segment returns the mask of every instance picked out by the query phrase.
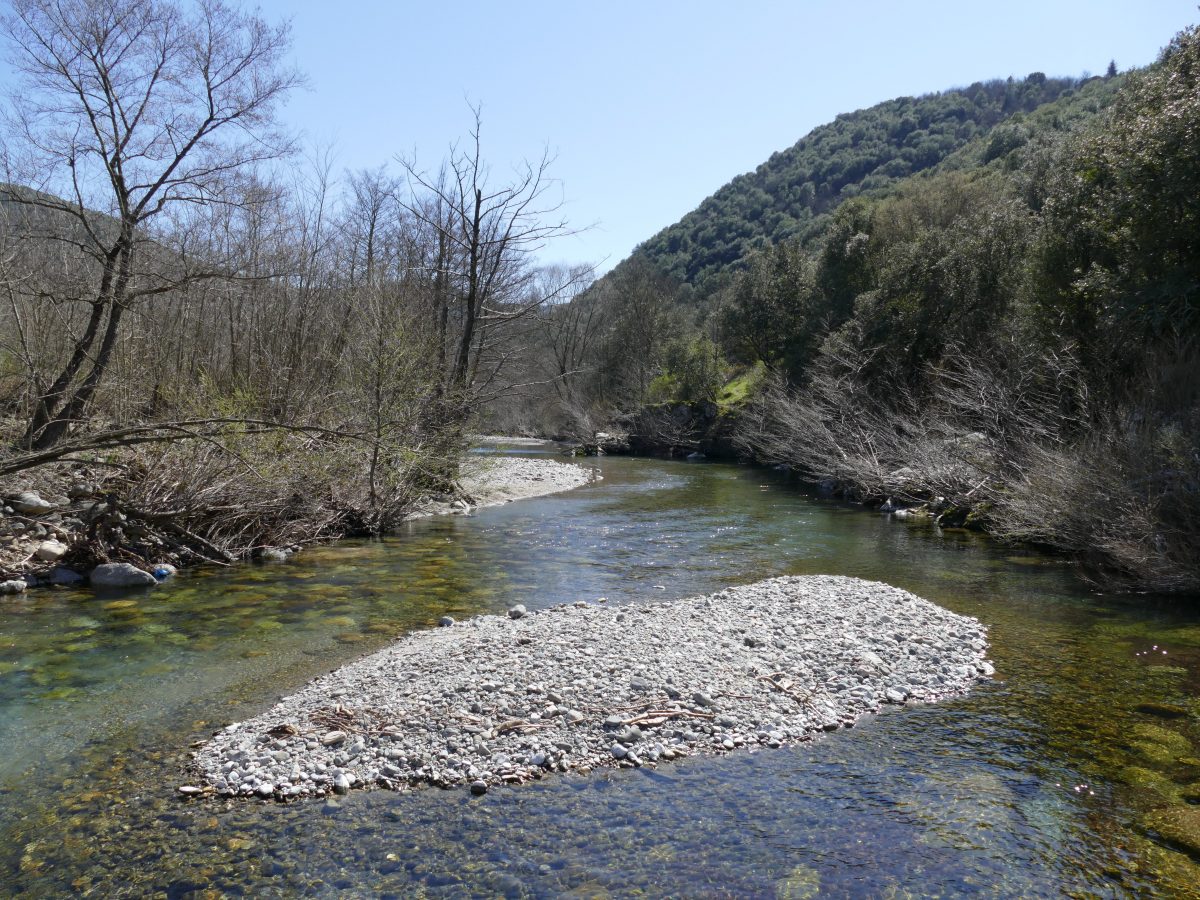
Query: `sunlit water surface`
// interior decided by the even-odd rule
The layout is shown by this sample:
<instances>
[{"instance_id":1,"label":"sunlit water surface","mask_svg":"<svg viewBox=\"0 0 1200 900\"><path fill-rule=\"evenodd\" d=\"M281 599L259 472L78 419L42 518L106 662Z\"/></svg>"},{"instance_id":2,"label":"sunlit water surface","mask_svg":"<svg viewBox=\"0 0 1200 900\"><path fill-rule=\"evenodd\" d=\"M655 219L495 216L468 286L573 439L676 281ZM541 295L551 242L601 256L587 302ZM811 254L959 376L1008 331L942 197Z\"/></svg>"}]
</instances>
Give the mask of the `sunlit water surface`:
<instances>
[{"instance_id":1,"label":"sunlit water surface","mask_svg":"<svg viewBox=\"0 0 1200 900\"><path fill-rule=\"evenodd\" d=\"M159 895L626 896L1101 896L1188 895L1200 881L1200 866L1138 827L1146 810L1183 803L1184 786L1200 779L1200 617L1192 607L1089 594L1062 562L1008 551L967 533L941 533L818 499L781 473L728 465L604 458L602 482L569 493L481 511L477 515L415 522L396 538L311 549L286 564L190 574L148 592L101 597L66 590L39 591L0 607L0 894L127 896ZM633 770L564 777L472 798L464 791L372 792L294 804L182 800L174 790L183 781L189 744L228 722L253 715L310 678L449 614L461 618L522 603L532 609L582 599L654 602L789 573L836 573L888 581L982 620L990 627L997 677L960 701L888 712L805 745ZM1136 708L1151 701L1185 707L1191 716L1167 720Z\"/></svg>"}]
</instances>

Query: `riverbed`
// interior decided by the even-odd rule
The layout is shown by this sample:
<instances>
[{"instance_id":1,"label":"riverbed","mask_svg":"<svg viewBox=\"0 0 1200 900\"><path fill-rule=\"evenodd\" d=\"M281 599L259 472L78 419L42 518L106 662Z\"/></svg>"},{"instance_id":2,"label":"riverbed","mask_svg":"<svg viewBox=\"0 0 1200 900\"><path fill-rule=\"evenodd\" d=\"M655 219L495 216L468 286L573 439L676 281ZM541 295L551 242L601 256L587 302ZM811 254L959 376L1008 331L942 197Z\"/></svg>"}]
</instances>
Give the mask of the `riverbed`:
<instances>
[{"instance_id":1,"label":"riverbed","mask_svg":"<svg viewBox=\"0 0 1200 900\"><path fill-rule=\"evenodd\" d=\"M1009 551L974 535L915 527L816 497L783 473L719 464L603 458L603 480L568 493L412 524L394 538L308 550L287 563L188 574L149 593L113 598L66 590L41 592L0 612L0 883L7 893L202 896L207 892L261 896L356 894L455 896L659 895L784 897L974 893L987 896L1186 895L1200 879L1200 866L1140 831L1143 813L1175 802L1200 771L1178 760L1200 756L1195 703L1200 692L1200 615L1150 598L1092 595L1060 560ZM997 675L964 698L917 708L896 708L808 744L624 770L564 776L472 797L467 791L367 792L289 804L181 800L176 791L191 745L231 721L252 717L312 678L439 620L607 597L614 604L695 596L777 575L838 574L889 582L986 624ZM1172 720L1137 708L1156 702L1192 713Z\"/></svg>"}]
</instances>

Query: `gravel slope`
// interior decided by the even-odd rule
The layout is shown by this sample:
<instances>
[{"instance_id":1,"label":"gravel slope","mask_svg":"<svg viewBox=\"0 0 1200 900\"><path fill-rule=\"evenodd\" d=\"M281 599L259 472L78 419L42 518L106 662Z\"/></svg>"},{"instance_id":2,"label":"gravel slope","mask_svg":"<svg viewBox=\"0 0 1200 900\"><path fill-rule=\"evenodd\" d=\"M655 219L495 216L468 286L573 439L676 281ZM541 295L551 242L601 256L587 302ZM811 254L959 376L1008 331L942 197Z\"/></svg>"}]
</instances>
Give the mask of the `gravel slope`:
<instances>
[{"instance_id":1,"label":"gravel slope","mask_svg":"<svg viewBox=\"0 0 1200 900\"><path fill-rule=\"evenodd\" d=\"M698 598L620 606L580 603L528 614L518 606L506 616L485 616L404 637L398 643L314 681L264 714L220 731L194 755L199 780L180 791L284 799L376 786L400 789L421 785L469 785L477 794L498 783L518 783L556 771L585 771L604 766L639 766L701 753L721 753L752 745L776 747L845 725L890 703L929 702L964 693L991 672L984 626L892 586L847 577L780 577Z\"/></svg>"}]
</instances>

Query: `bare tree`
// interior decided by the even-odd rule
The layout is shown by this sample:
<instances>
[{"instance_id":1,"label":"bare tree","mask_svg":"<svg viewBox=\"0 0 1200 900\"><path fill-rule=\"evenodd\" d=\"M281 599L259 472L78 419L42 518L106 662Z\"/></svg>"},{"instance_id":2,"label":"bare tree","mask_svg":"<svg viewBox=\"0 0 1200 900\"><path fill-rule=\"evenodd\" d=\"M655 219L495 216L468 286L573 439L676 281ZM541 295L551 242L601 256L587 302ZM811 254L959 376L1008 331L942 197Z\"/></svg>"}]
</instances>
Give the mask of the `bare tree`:
<instances>
[{"instance_id":1,"label":"bare tree","mask_svg":"<svg viewBox=\"0 0 1200 900\"><path fill-rule=\"evenodd\" d=\"M587 266L565 271L562 267L548 267L538 278L546 283L542 294L555 298L543 305L539 315L541 330L541 349L537 356L537 371L550 385L558 414L565 418L572 433L584 440L593 440L596 429L593 420L592 399L588 396L589 378L596 370L598 343L606 323L605 308L588 289L593 283L593 270ZM563 283L572 285L571 293L564 295L557 288Z\"/></svg>"},{"instance_id":2,"label":"bare tree","mask_svg":"<svg viewBox=\"0 0 1200 900\"><path fill-rule=\"evenodd\" d=\"M300 80L283 62L290 31L212 0L185 5L167 0L13 0L11 13L2 21L23 79L12 99L5 156L10 178L23 177L37 189L10 191L12 201L41 209L40 218L54 238L72 244L94 261L87 319L59 373L38 398L21 444L32 449L53 446L73 423L84 420L88 406L111 361L124 313L139 299L173 290L182 283L218 274L220 266L196 269L191 258L165 272L138 266L169 240L164 213L232 201L238 173L284 151L288 144L274 128L276 106Z\"/></svg>"},{"instance_id":3,"label":"bare tree","mask_svg":"<svg viewBox=\"0 0 1200 900\"><path fill-rule=\"evenodd\" d=\"M559 213L562 203L550 197L554 182L548 177L552 158L546 153L536 162L523 162L510 182L497 187L490 183L490 171L482 156L480 110L476 108L468 149L453 148L449 160L436 178L420 172L413 159L400 159L413 191L405 204L410 213L436 235L434 286L441 308L438 312L445 343L444 391L448 401L464 412L483 386L490 385L513 353L502 341L507 325L532 314L547 299L533 288L533 257L550 239L571 233Z\"/></svg>"}]
</instances>

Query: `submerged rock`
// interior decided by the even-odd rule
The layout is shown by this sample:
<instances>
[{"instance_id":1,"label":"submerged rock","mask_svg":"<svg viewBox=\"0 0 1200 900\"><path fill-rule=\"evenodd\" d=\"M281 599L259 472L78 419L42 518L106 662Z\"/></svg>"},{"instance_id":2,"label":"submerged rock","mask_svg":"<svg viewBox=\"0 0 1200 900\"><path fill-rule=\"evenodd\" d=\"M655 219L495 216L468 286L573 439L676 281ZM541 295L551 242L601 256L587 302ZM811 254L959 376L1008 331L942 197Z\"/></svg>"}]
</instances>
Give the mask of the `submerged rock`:
<instances>
[{"instance_id":1,"label":"submerged rock","mask_svg":"<svg viewBox=\"0 0 1200 900\"><path fill-rule=\"evenodd\" d=\"M1183 735L1170 729L1155 724L1143 723L1134 726L1131 733L1139 739L1135 744L1152 744L1159 747L1173 759L1178 756L1187 755L1192 749L1192 743Z\"/></svg>"},{"instance_id":2,"label":"submerged rock","mask_svg":"<svg viewBox=\"0 0 1200 900\"><path fill-rule=\"evenodd\" d=\"M1163 840L1200 860L1200 807L1191 806L1159 810L1147 814L1142 820L1145 827L1159 835Z\"/></svg>"}]
</instances>

